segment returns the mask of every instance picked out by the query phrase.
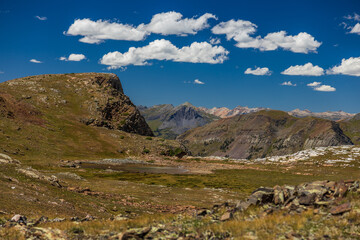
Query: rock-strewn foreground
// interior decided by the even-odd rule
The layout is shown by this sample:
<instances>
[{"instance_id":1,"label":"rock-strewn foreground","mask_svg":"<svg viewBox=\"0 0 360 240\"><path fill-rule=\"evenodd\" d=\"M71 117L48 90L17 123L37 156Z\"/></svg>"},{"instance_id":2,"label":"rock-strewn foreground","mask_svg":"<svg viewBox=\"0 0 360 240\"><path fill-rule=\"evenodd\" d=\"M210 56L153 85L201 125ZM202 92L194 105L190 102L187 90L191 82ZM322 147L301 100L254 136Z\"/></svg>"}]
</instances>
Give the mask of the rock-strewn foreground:
<instances>
[{"instance_id":1,"label":"rock-strewn foreground","mask_svg":"<svg viewBox=\"0 0 360 240\"><path fill-rule=\"evenodd\" d=\"M240 201L236 204L223 203L215 205L209 209L200 209L187 214L179 214L175 216L150 221L146 219L139 223L123 215L100 221L90 215L83 218L73 217L69 219L61 218L55 218L51 219L45 216L31 219L19 214L14 215L9 219L2 219L0 223L0 236L14 236L29 239L175 239L286 239L358 239L360 235L360 210L358 197L360 193L360 182L351 180L337 182L331 181L319 181L301 184L296 186L276 186L272 188L264 187L256 189L245 201ZM102 229L106 224L109 228L99 234L94 234L92 228L96 227ZM77 226L69 229L67 225ZM50 226L59 226L58 230Z\"/></svg>"},{"instance_id":2,"label":"rock-strewn foreground","mask_svg":"<svg viewBox=\"0 0 360 240\"><path fill-rule=\"evenodd\" d=\"M310 117L304 118L299 118L293 117L286 113L280 111L268 110L219 120L198 128L193 129L179 136L178 139L183 141L193 155L198 156L209 156L209 155L242 159L246 158L249 159L262 158L267 156L284 155L296 152L305 149L328 146L351 145L353 144L350 138L344 134L338 123L328 120Z\"/></svg>"}]
</instances>

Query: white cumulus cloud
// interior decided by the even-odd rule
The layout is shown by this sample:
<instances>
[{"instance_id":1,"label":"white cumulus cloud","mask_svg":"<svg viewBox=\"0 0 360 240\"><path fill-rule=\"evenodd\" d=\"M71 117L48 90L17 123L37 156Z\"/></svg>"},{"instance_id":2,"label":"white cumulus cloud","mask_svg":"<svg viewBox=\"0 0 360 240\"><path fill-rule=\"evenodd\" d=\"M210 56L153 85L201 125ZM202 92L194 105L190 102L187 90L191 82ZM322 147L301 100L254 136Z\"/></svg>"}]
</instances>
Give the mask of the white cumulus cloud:
<instances>
[{"instance_id":1,"label":"white cumulus cloud","mask_svg":"<svg viewBox=\"0 0 360 240\"><path fill-rule=\"evenodd\" d=\"M186 36L190 34L195 34L199 31L209 27L208 20L211 19L216 19L215 15L207 13L197 18L183 18L181 13L171 11L154 15L148 24L143 23L137 26L104 20L101 19L96 21L87 18L81 19L76 19L74 22L65 33L66 35L77 36L82 36L82 38L78 41L91 44L96 43L100 43L107 39L115 40L138 41L144 40L149 34L154 33L164 35L173 35Z\"/></svg>"},{"instance_id":2,"label":"white cumulus cloud","mask_svg":"<svg viewBox=\"0 0 360 240\"><path fill-rule=\"evenodd\" d=\"M181 48L178 48L169 41L164 39L152 41L146 46L137 48L131 47L127 52L123 53L116 51L105 54L100 60L101 64L108 65L110 69L114 69L130 65L147 65L149 64L148 60L167 60L177 62L206 63L215 64L224 62L228 58L227 56L229 52L221 46L214 46L207 42L194 42L189 46L185 46Z\"/></svg>"},{"instance_id":3,"label":"white cumulus cloud","mask_svg":"<svg viewBox=\"0 0 360 240\"><path fill-rule=\"evenodd\" d=\"M332 92L336 91L336 88L333 87L328 85L321 85L317 87L314 87L314 90L317 91L328 92Z\"/></svg>"},{"instance_id":4,"label":"white cumulus cloud","mask_svg":"<svg viewBox=\"0 0 360 240\"><path fill-rule=\"evenodd\" d=\"M66 33L67 35L78 36L84 36L78 41L91 44L96 43L100 43L105 40L109 39L116 40L139 41L145 39L148 34L147 32L143 30L143 26L142 25L135 27L131 25L113 22L105 20L92 21L92 20L86 18L84 19L79 19L75 20L73 24L69 28Z\"/></svg>"},{"instance_id":5,"label":"white cumulus cloud","mask_svg":"<svg viewBox=\"0 0 360 240\"><path fill-rule=\"evenodd\" d=\"M45 17L38 16L36 16L34 17L41 21L43 21L47 20L47 17L43 16Z\"/></svg>"},{"instance_id":6,"label":"white cumulus cloud","mask_svg":"<svg viewBox=\"0 0 360 240\"><path fill-rule=\"evenodd\" d=\"M265 37L258 36L254 37L252 35L257 31L257 25L249 21L239 20L228 20L230 21L220 23L212 28L213 34L225 34L228 41L232 39L238 42L234 45L240 48L253 48L258 49L261 51L271 51L280 48L294 52L299 53L303 53L316 52L318 47L323 43L316 41L314 37L309 34L305 32L301 32L297 35L287 35L287 31L281 31L267 34Z\"/></svg>"},{"instance_id":7,"label":"white cumulus cloud","mask_svg":"<svg viewBox=\"0 0 360 240\"><path fill-rule=\"evenodd\" d=\"M315 82L317 81L307 84L307 86L312 87L316 87L320 85L322 83L320 82Z\"/></svg>"},{"instance_id":8,"label":"white cumulus cloud","mask_svg":"<svg viewBox=\"0 0 360 240\"><path fill-rule=\"evenodd\" d=\"M144 29L149 32L164 35L175 35L186 36L189 34L195 35L199 31L209 27L208 20L211 19L217 19L215 15L209 13L205 13L205 14L197 18L183 18L183 15L180 13L172 11L157 14L153 16L149 24L144 25Z\"/></svg>"},{"instance_id":9,"label":"white cumulus cloud","mask_svg":"<svg viewBox=\"0 0 360 240\"><path fill-rule=\"evenodd\" d=\"M245 72L244 72L245 74L260 75L271 75L271 70L270 72L269 68L266 67L262 68L258 67L255 69L247 68Z\"/></svg>"},{"instance_id":10,"label":"white cumulus cloud","mask_svg":"<svg viewBox=\"0 0 360 240\"><path fill-rule=\"evenodd\" d=\"M82 54L70 54L69 57L60 57L60 60L65 61L80 61L86 59L86 56Z\"/></svg>"},{"instance_id":11,"label":"white cumulus cloud","mask_svg":"<svg viewBox=\"0 0 360 240\"><path fill-rule=\"evenodd\" d=\"M297 86L297 84L294 84L290 81L286 81L284 82L280 85L287 86Z\"/></svg>"},{"instance_id":12,"label":"white cumulus cloud","mask_svg":"<svg viewBox=\"0 0 360 240\"><path fill-rule=\"evenodd\" d=\"M195 79L194 82L194 84L198 84L201 85L206 84L198 79Z\"/></svg>"},{"instance_id":13,"label":"white cumulus cloud","mask_svg":"<svg viewBox=\"0 0 360 240\"><path fill-rule=\"evenodd\" d=\"M31 59L30 62L35 63L43 63L40 61L35 59Z\"/></svg>"},{"instance_id":14,"label":"white cumulus cloud","mask_svg":"<svg viewBox=\"0 0 360 240\"><path fill-rule=\"evenodd\" d=\"M324 75L324 69L318 66L314 66L313 64L309 62L304 65L299 65L291 66L287 69L282 72L281 73L281 74L286 75L290 75L309 76L320 76Z\"/></svg>"},{"instance_id":15,"label":"white cumulus cloud","mask_svg":"<svg viewBox=\"0 0 360 240\"><path fill-rule=\"evenodd\" d=\"M347 59L342 59L342 61L340 65L334 67L327 70L327 74L340 74L354 76L360 76L360 57L351 57Z\"/></svg>"},{"instance_id":16,"label":"white cumulus cloud","mask_svg":"<svg viewBox=\"0 0 360 240\"><path fill-rule=\"evenodd\" d=\"M306 85L316 91L328 92L332 92L336 91L336 88L333 87L329 85L321 85L321 82L315 82L317 81L313 82Z\"/></svg>"}]
</instances>

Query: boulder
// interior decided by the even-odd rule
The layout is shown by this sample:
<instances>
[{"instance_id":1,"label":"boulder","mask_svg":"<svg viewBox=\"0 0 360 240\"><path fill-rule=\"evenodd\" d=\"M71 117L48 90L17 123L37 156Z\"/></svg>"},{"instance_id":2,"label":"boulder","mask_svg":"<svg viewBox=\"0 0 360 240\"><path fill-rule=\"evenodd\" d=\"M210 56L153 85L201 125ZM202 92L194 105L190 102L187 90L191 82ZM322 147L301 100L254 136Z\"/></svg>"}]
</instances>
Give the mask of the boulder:
<instances>
[{"instance_id":1,"label":"boulder","mask_svg":"<svg viewBox=\"0 0 360 240\"><path fill-rule=\"evenodd\" d=\"M227 212L225 213L220 217L220 221L225 221L229 220L233 218L233 214L231 212Z\"/></svg>"},{"instance_id":2,"label":"boulder","mask_svg":"<svg viewBox=\"0 0 360 240\"><path fill-rule=\"evenodd\" d=\"M261 188L256 189L250 196L248 199L248 202L255 205L263 204L272 202L274 197L274 189L272 188L261 187Z\"/></svg>"},{"instance_id":3,"label":"boulder","mask_svg":"<svg viewBox=\"0 0 360 240\"><path fill-rule=\"evenodd\" d=\"M239 201L236 205L236 210L244 211L248 209L252 204L250 202L246 201Z\"/></svg>"},{"instance_id":4,"label":"boulder","mask_svg":"<svg viewBox=\"0 0 360 240\"><path fill-rule=\"evenodd\" d=\"M144 239L144 237L153 229L150 227L147 227L143 228L129 229L128 231L124 232L120 238L122 240L139 239Z\"/></svg>"},{"instance_id":5,"label":"boulder","mask_svg":"<svg viewBox=\"0 0 360 240\"><path fill-rule=\"evenodd\" d=\"M6 163L4 164L9 163L13 163L13 161L11 157L7 155L0 153L0 163Z\"/></svg>"},{"instance_id":6,"label":"boulder","mask_svg":"<svg viewBox=\"0 0 360 240\"><path fill-rule=\"evenodd\" d=\"M312 205L314 204L317 197L316 193L313 193L309 194L305 194L301 196L298 198L300 206L301 205L305 205L307 206Z\"/></svg>"},{"instance_id":7,"label":"boulder","mask_svg":"<svg viewBox=\"0 0 360 240\"><path fill-rule=\"evenodd\" d=\"M10 221L13 222L15 222L22 225L26 225L27 223L27 218L25 216L18 214L17 214L13 216Z\"/></svg>"},{"instance_id":8,"label":"boulder","mask_svg":"<svg viewBox=\"0 0 360 240\"><path fill-rule=\"evenodd\" d=\"M281 187L277 185L277 186L274 187L274 198L273 200L274 204L278 205L279 204L283 204L285 202L285 198L284 191Z\"/></svg>"},{"instance_id":9,"label":"boulder","mask_svg":"<svg viewBox=\"0 0 360 240\"><path fill-rule=\"evenodd\" d=\"M335 206L330 209L330 213L333 215L340 215L346 212L349 212L351 209L351 204L349 203L345 203L338 206Z\"/></svg>"}]
</instances>

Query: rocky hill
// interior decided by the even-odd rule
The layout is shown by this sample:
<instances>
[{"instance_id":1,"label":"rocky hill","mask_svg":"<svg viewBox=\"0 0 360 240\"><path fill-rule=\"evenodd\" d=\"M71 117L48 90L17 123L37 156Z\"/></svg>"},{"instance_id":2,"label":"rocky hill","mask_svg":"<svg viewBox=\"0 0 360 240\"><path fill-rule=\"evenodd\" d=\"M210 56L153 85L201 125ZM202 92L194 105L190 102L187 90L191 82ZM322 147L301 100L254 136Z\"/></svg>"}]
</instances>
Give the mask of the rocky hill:
<instances>
[{"instance_id":1,"label":"rocky hill","mask_svg":"<svg viewBox=\"0 0 360 240\"><path fill-rule=\"evenodd\" d=\"M331 121L312 117L298 118L291 116L285 112L270 110L264 111L219 120L198 128L193 129L178 137L186 145L193 155L207 156L211 155L216 156L226 156L239 159L244 158L250 159L276 155L283 155L293 153L300 150L305 149L323 146L332 146L353 144L349 137L344 134L338 123Z\"/></svg>"},{"instance_id":2,"label":"rocky hill","mask_svg":"<svg viewBox=\"0 0 360 240\"><path fill-rule=\"evenodd\" d=\"M164 138L171 139L175 139L179 135L185 132L190 129L197 127L202 126L217 119L217 117L202 111L196 107L189 103L185 103L175 107L169 104L158 105L150 107L140 107L141 114L143 115L153 131L156 136L160 136Z\"/></svg>"},{"instance_id":3,"label":"rocky hill","mask_svg":"<svg viewBox=\"0 0 360 240\"><path fill-rule=\"evenodd\" d=\"M123 156L141 154L144 147L150 151L151 145L156 149L162 149L155 141L147 141L145 136L153 136L152 131L136 107L124 93L119 79L115 74L95 73L80 73L78 74L51 74L20 78L0 83L0 151L12 155L25 156L29 158L33 157L37 159L48 156L52 158L87 156L85 158L94 158L98 156Z\"/></svg>"}]
</instances>

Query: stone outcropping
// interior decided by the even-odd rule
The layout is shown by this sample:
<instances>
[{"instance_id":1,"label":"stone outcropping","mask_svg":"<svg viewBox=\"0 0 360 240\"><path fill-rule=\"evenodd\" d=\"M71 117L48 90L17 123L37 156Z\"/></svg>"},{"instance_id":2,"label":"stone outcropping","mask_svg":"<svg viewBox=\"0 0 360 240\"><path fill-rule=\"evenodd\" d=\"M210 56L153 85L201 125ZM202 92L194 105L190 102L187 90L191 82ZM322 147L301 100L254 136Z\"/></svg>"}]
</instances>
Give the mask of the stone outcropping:
<instances>
[{"instance_id":1,"label":"stone outcropping","mask_svg":"<svg viewBox=\"0 0 360 240\"><path fill-rule=\"evenodd\" d=\"M118 77L113 74L108 74L110 75L98 76L89 79L88 85L92 85L94 87L99 89L102 94L98 95L93 101L86 101L87 108L89 109L90 116L81 120L88 125L91 125L110 128L111 129L116 129L147 136L153 136L152 131L139 111L129 98L124 94L122 86Z\"/></svg>"}]
</instances>

